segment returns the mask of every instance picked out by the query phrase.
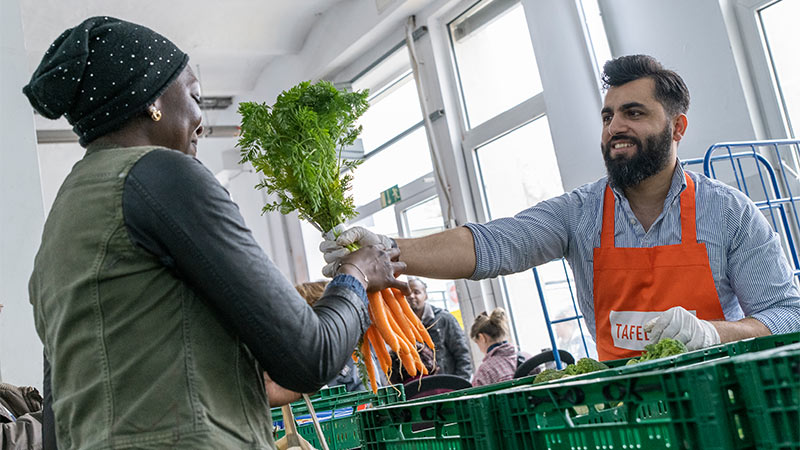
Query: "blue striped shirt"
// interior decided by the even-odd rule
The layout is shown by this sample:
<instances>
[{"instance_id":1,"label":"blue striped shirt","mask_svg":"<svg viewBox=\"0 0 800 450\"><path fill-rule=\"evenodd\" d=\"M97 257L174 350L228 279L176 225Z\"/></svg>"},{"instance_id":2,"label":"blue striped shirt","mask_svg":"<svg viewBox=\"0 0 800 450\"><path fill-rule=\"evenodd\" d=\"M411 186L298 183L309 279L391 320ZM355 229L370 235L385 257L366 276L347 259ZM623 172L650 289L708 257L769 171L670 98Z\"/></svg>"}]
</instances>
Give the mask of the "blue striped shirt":
<instances>
[{"instance_id":1,"label":"blue striped shirt","mask_svg":"<svg viewBox=\"0 0 800 450\"><path fill-rule=\"evenodd\" d=\"M715 285L726 320L733 321L748 317L758 319L775 334L800 331L800 295L777 235L759 210L745 194L721 182L687 171L695 182L697 239L706 245ZM477 260L476 268L471 278L477 280L524 271L557 258L565 257L574 272L578 301L592 336L596 338L593 297L593 249L600 246L603 200L607 179L603 178L596 182L584 185L571 192L541 202L512 217L493 220L484 224L466 224L473 234ZM624 194L615 189L615 242L617 247L652 247L681 243L680 208L679 195L686 187L683 167L678 163L662 212L647 232L635 216Z\"/></svg>"}]
</instances>

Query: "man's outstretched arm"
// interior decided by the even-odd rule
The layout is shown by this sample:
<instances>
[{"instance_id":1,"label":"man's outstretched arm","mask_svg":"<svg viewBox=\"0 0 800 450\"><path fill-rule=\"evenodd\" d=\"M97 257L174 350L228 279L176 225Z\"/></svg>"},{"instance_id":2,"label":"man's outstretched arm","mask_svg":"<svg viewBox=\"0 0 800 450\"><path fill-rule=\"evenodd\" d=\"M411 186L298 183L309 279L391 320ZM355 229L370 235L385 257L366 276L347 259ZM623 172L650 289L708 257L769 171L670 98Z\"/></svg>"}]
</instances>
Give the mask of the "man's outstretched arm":
<instances>
[{"instance_id":1,"label":"man's outstretched arm","mask_svg":"<svg viewBox=\"0 0 800 450\"><path fill-rule=\"evenodd\" d=\"M476 255L472 232L467 227L460 227L419 238L401 239L396 240L400 252L400 260L408 265L406 273L410 275L418 275L431 278L448 279L468 278L474 273L476 265Z\"/></svg>"}]
</instances>

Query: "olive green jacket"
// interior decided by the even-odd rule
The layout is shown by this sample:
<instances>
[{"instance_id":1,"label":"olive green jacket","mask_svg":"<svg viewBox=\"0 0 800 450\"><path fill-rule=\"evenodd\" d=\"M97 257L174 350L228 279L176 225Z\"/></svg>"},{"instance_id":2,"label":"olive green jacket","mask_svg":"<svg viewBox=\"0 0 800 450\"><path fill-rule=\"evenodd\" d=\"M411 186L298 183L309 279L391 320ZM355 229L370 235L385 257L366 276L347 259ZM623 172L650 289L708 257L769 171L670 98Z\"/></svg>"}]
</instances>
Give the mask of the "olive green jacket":
<instances>
[{"instance_id":1,"label":"olive green jacket","mask_svg":"<svg viewBox=\"0 0 800 450\"><path fill-rule=\"evenodd\" d=\"M73 169L60 190L49 214L29 287L37 329L51 365L53 404L59 449L146 449L169 448L194 449L273 448L270 414L259 365L237 336L224 326L210 306L153 255L132 244L124 223L122 208L123 186L129 169L153 147L92 150Z\"/></svg>"}]
</instances>

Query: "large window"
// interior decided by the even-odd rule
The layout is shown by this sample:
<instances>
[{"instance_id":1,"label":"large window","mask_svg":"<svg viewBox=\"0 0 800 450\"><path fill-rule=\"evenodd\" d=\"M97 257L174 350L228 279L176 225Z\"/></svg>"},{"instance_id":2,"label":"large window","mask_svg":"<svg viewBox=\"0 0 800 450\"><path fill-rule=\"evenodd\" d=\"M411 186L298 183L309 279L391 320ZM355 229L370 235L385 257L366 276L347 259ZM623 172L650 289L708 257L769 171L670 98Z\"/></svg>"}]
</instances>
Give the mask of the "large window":
<instances>
[{"instance_id":1,"label":"large window","mask_svg":"<svg viewBox=\"0 0 800 450\"><path fill-rule=\"evenodd\" d=\"M476 156L488 215L488 219L511 216L526 208L546 199L561 194L563 190L546 116L532 121L477 149ZM503 277L502 281L504 293L509 300L515 320L517 337L524 349L534 354L551 347L548 331L544 326L530 326L530 324L545 324L545 319L534 276L529 271ZM562 260L557 260L536 268L551 322L576 315L573 299L575 292L572 288L571 274ZM568 351L575 356L586 356L581 331L586 329L585 324L573 320L553 325L557 347Z\"/></svg>"},{"instance_id":2,"label":"large window","mask_svg":"<svg viewBox=\"0 0 800 450\"><path fill-rule=\"evenodd\" d=\"M542 88L523 8L519 1L496 0L481 2L468 10L449 24L449 29L464 106L467 126L471 128L541 92Z\"/></svg>"},{"instance_id":3,"label":"large window","mask_svg":"<svg viewBox=\"0 0 800 450\"><path fill-rule=\"evenodd\" d=\"M796 27L800 19L800 3L796 0L783 0L770 4L758 12L763 30L765 46L771 61L775 85L784 115L785 124L791 137L798 137L800 129L800 61L797 56L796 49L798 34Z\"/></svg>"},{"instance_id":4,"label":"large window","mask_svg":"<svg viewBox=\"0 0 800 450\"><path fill-rule=\"evenodd\" d=\"M466 124L462 145L467 160L472 162L480 197L479 221L513 215L541 201L562 193L563 188L543 99L543 89L522 2L510 0L483 0L453 18L448 24L456 76ZM546 348L552 347L535 278L532 270L501 277L495 286L495 292L501 293L512 318L516 340L522 349L534 354ZM576 316L568 278L571 274L565 268L563 261L558 260L538 268L539 281L551 320ZM573 320L554 325L553 329L557 346L579 356L585 355L579 322Z\"/></svg>"}]
</instances>

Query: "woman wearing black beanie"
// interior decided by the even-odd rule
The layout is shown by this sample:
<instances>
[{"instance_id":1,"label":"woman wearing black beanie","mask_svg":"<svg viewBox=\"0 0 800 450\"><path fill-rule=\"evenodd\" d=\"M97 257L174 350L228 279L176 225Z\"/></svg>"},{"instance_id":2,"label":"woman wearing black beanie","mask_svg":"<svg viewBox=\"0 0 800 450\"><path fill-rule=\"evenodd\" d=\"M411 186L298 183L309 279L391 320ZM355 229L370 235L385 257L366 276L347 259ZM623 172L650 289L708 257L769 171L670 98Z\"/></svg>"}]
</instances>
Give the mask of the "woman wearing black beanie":
<instances>
[{"instance_id":1,"label":"woman wearing black beanie","mask_svg":"<svg viewBox=\"0 0 800 450\"><path fill-rule=\"evenodd\" d=\"M281 386L299 392L313 392L338 372L368 325L365 289L404 287L392 275L405 269L396 249L368 247L350 255L312 310L257 245L228 193L194 156L202 132L199 83L187 65L188 57L169 40L146 27L110 17L93 17L64 32L52 45L23 91L38 112L48 118L67 117L87 154L73 168L60 189L48 216L29 285L37 331L44 344L46 360L46 392L50 383L59 449L168 448L195 449L273 449L272 424L262 378L263 369Z\"/></svg>"}]
</instances>

